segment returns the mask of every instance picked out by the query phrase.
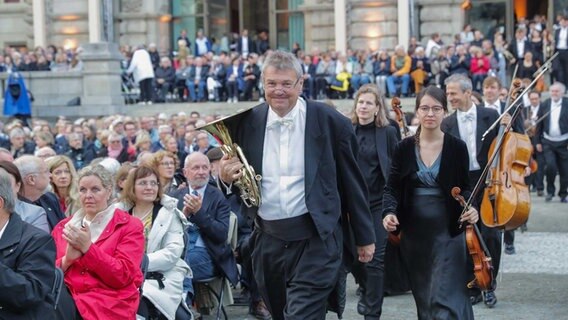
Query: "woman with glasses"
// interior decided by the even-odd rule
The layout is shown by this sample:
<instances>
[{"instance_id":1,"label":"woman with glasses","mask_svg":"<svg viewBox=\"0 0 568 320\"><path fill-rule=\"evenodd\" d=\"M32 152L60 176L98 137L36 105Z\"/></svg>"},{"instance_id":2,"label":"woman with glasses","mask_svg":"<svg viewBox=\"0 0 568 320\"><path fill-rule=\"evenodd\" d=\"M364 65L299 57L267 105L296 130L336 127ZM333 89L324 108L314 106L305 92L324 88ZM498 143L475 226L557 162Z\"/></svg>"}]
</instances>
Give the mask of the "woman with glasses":
<instances>
[{"instance_id":1,"label":"woman with glasses","mask_svg":"<svg viewBox=\"0 0 568 320\"><path fill-rule=\"evenodd\" d=\"M150 166L154 168L158 173L160 183L164 194L171 195L177 190L186 186L184 176L175 172L179 166L179 161L177 157L172 153L164 150L162 150L155 153L149 162Z\"/></svg>"},{"instance_id":2,"label":"woman with glasses","mask_svg":"<svg viewBox=\"0 0 568 320\"><path fill-rule=\"evenodd\" d=\"M383 192L390 165L391 157L398 140L396 134L397 130L390 125L385 106L376 86L372 84L365 84L355 94L352 121L356 134L359 147L358 164L366 180L369 192L370 207L373 218L373 223L375 231L375 250L373 258L369 263L363 265L356 263L353 269L353 273L362 289L361 298L358 305L358 312L366 318L380 318L382 308L385 261L384 260L387 234L384 228L380 227Z\"/></svg>"},{"instance_id":3,"label":"woman with glasses","mask_svg":"<svg viewBox=\"0 0 568 320\"><path fill-rule=\"evenodd\" d=\"M67 217L76 210L78 195L77 184L77 173L71 159L65 156L59 155L46 159L49 170L51 174L50 183L53 191L57 197L62 211Z\"/></svg>"},{"instance_id":4,"label":"woman with glasses","mask_svg":"<svg viewBox=\"0 0 568 320\"><path fill-rule=\"evenodd\" d=\"M429 86L417 95L415 111L420 123L415 136L406 138L398 144L394 152L389 177L384 191L383 204L383 227L390 232L400 229L401 235L400 246L404 263L407 267L410 284L417 308L418 319L473 319L473 312L466 285L468 281L466 244L461 223L477 223L478 215L476 209L471 208L462 215L462 207L450 194L452 187L460 187L465 198L469 198L469 157L467 147L463 141L443 132L439 127L447 112L447 100L444 91L434 86Z\"/></svg>"},{"instance_id":5,"label":"woman with glasses","mask_svg":"<svg viewBox=\"0 0 568 320\"><path fill-rule=\"evenodd\" d=\"M56 266L61 268L65 274L64 278L65 286L61 292L56 319L135 319L140 300L139 288L143 281L141 266L144 253L144 236L142 223L127 212L116 208L110 201L113 190L113 180L111 174L100 165L84 167L79 173L78 184L80 209L74 212L72 216L60 222L54 229L52 233L57 248Z\"/></svg>"},{"instance_id":6,"label":"woman with glasses","mask_svg":"<svg viewBox=\"0 0 568 320\"><path fill-rule=\"evenodd\" d=\"M182 301L183 280L189 271L189 267L181 257L184 247L184 230L188 220L177 208L178 200L163 194L156 169L144 165L133 170L124 183L120 206L142 222L144 226L145 244L145 252L149 259L148 271L143 288L143 296L137 313L147 319L176 319L176 313Z\"/></svg>"}]
</instances>

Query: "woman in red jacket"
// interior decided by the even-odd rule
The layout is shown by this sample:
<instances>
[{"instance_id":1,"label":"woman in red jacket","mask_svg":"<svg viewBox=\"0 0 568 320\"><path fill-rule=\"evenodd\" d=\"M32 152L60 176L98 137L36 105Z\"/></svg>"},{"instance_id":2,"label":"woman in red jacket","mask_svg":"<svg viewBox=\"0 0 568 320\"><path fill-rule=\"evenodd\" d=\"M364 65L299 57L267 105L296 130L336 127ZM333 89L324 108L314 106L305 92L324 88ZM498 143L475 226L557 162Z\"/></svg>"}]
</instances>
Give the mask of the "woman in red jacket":
<instances>
[{"instance_id":1,"label":"woman in red jacket","mask_svg":"<svg viewBox=\"0 0 568 320\"><path fill-rule=\"evenodd\" d=\"M140 266L144 252L144 241L143 226L139 219L134 218L124 211L109 206L113 185L110 173L101 166L88 166L80 171L78 185L81 208L70 217L60 222L51 233L56 241L57 253L56 265L65 272L64 278L67 290L63 290L57 312L60 319L134 319L138 308L140 295L139 290L143 279Z\"/></svg>"},{"instance_id":2,"label":"woman in red jacket","mask_svg":"<svg viewBox=\"0 0 568 320\"><path fill-rule=\"evenodd\" d=\"M482 83L487 76L490 69L490 61L488 57L483 53L482 48L474 47L471 49L472 55L470 66L470 70L472 79L473 89L478 92L481 92Z\"/></svg>"}]
</instances>

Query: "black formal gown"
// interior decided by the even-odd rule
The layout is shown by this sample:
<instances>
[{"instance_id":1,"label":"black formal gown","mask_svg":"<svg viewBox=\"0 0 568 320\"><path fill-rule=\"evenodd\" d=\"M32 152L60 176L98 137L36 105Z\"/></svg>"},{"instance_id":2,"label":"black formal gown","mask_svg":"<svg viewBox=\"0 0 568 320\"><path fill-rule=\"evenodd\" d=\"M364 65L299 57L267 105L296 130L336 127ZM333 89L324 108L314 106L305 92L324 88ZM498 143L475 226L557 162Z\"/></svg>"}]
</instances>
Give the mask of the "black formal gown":
<instances>
[{"instance_id":1,"label":"black formal gown","mask_svg":"<svg viewBox=\"0 0 568 320\"><path fill-rule=\"evenodd\" d=\"M466 258L466 246L463 232L453 237L449 233L448 227L450 216L446 211L445 198L437 180L440 166L441 154L431 167L424 165L416 149L417 156L418 171L410 177L411 183L414 187L414 199L409 211L407 222L402 228L401 249L404 262L407 267L412 292L416 303L418 318L422 320L443 319L474 319L473 313L466 286L467 281Z\"/></svg>"}]
</instances>

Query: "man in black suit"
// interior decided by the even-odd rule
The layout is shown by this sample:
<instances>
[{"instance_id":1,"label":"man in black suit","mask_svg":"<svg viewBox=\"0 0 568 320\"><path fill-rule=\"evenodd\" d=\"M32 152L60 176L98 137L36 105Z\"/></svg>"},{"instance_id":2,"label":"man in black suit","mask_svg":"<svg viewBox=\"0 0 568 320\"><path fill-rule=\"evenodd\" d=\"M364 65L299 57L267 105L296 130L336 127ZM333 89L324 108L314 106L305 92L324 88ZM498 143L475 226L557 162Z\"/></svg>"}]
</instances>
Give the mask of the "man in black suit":
<instances>
[{"instance_id":1,"label":"man in black suit","mask_svg":"<svg viewBox=\"0 0 568 320\"><path fill-rule=\"evenodd\" d=\"M555 31L554 36L555 50L559 53L558 57L555 61L554 70L554 75L557 81L562 82L565 86L568 85L568 18L561 15L559 22L560 28Z\"/></svg>"},{"instance_id":2,"label":"man in black suit","mask_svg":"<svg viewBox=\"0 0 568 320\"><path fill-rule=\"evenodd\" d=\"M448 101L456 111L443 120L441 127L444 132L459 138L466 142L470 158L469 166L472 189L480 178L483 170L488 162L488 154L491 143L497 137L498 127L490 132L482 142L482 134L498 119L499 115L495 109L475 106L471 99L472 83L468 77L460 74L454 74L445 80ZM498 229L486 227L481 221L477 223L493 260L494 274L495 278L499 270L501 251L501 234ZM497 301L494 291L487 291L483 293L483 300L488 307L493 307ZM477 289L470 290L471 298L473 304L480 302L482 298L481 292ZM476 208L480 207L483 189L478 192L473 204Z\"/></svg>"},{"instance_id":3,"label":"man in black suit","mask_svg":"<svg viewBox=\"0 0 568 320\"><path fill-rule=\"evenodd\" d=\"M543 152L545 157L546 167L547 192L546 201L551 201L554 196L556 190L555 185L555 178L558 171L560 182L558 195L561 199L561 203L567 203L568 173L568 99L564 97L566 87L561 82L555 82L550 88L550 98L543 103L538 111L538 118L547 117L538 124L536 134L537 152Z\"/></svg>"},{"instance_id":4,"label":"man in black suit","mask_svg":"<svg viewBox=\"0 0 568 320\"><path fill-rule=\"evenodd\" d=\"M538 165L538 170L527 179L527 185L530 185L533 190L536 189L538 197L544 196L544 182L546 163L543 152L537 150L536 122L538 119L538 114L541 104L540 97L541 99L541 94L536 91L529 92L529 98L530 104L527 108L527 117L528 122L532 127L529 131L529 136L531 136L531 142L533 146L533 155Z\"/></svg>"},{"instance_id":5,"label":"man in black suit","mask_svg":"<svg viewBox=\"0 0 568 320\"><path fill-rule=\"evenodd\" d=\"M303 59L302 66L303 73L302 77L304 82L304 88L303 92L305 96L309 99L315 99L315 86L316 70L317 66L312 62L312 57L309 55L305 55Z\"/></svg>"},{"instance_id":6,"label":"man in black suit","mask_svg":"<svg viewBox=\"0 0 568 320\"><path fill-rule=\"evenodd\" d=\"M220 272L225 275L232 284L236 285L238 278L238 271L233 253L227 242L229 225L230 206L221 191L208 185L210 177L210 164L207 156L198 151L187 156L185 160L184 174L187 179L188 188L178 190L173 196L178 199L178 207L188 218L191 223L186 232L188 241L186 248L185 260L191 268L194 280L201 280L213 277ZM194 296L191 281L185 280L184 285L184 292L188 293L188 306L193 300Z\"/></svg>"},{"instance_id":7,"label":"man in black suit","mask_svg":"<svg viewBox=\"0 0 568 320\"><path fill-rule=\"evenodd\" d=\"M487 108L491 108L497 111L500 116L505 110L506 108L506 102L499 101L499 94L502 88L502 84L498 78L493 76L489 76L484 80L482 85L483 93L483 105ZM520 133L524 133L524 116L521 111L515 119L511 128L513 132ZM505 117L509 122L514 111L514 108L512 108ZM514 102L512 98L510 102ZM522 99L521 102L522 105Z\"/></svg>"},{"instance_id":8,"label":"man in black suit","mask_svg":"<svg viewBox=\"0 0 568 320\"><path fill-rule=\"evenodd\" d=\"M59 202L55 194L48 192L49 183L51 175L49 169L44 161L36 156L24 155L14 161L22 177L22 184L21 189L25 198L21 200L43 207L46 213L50 231L62 220L66 217L61 210Z\"/></svg>"},{"instance_id":9,"label":"man in black suit","mask_svg":"<svg viewBox=\"0 0 568 320\"><path fill-rule=\"evenodd\" d=\"M0 172L0 252L2 256L0 260L0 319L53 319L54 309L53 300L49 297L54 282L56 249L53 238L47 233L23 221L19 215L14 212L15 202L10 176L3 168Z\"/></svg>"},{"instance_id":10,"label":"man in black suit","mask_svg":"<svg viewBox=\"0 0 568 320\"><path fill-rule=\"evenodd\" d=\"M375 249L375 235L368 204L366 184L356 162L357 144L351 123L348 119L327 105L299 98L303 84L301 64L293 54L275 50L266 59L263 65L262 79L266 93L266 103L226 120L231 135L236 143L240 145L249 163L262 178L260 182L261 200L260 207L242 207L242 211L255 218L255 229L250 241L253 252L253 271L261 293L274 319L324 319L326 312L326 301L336 283L342 265L343 231L350 224L357 249L359 261L366 263L371 260ZM220 178L228 186L242 175L242 162L236 157L223 156L220 165Z\"/></svg>"},{"instance_id":11,"label":"man in black suit","mask_svg":"<svg viewBox=\"0 0 568 320\"><path fill-rule=\"evenodd\" d=\"M518 28L515 33L515 37L509 45L508 50L514 57L515 60L511 60L511 64L515 64L522 63L525 53L532 50L530 42L526 39L526 29Z\"/></svg>"},{"instance_id":12,"label":"man in black suit","mask_svg":"<svg viewBox=\"0 0 568 320\"><path fill-rule=\"evenodd\" d=\"M239 53L242 57L247 57L248 54L252 53L256 53L256 46L255 41L250 38L248 34L248 30L247 29L243 29L237 43L237 49Z\"/></svg>"}]
</instances>

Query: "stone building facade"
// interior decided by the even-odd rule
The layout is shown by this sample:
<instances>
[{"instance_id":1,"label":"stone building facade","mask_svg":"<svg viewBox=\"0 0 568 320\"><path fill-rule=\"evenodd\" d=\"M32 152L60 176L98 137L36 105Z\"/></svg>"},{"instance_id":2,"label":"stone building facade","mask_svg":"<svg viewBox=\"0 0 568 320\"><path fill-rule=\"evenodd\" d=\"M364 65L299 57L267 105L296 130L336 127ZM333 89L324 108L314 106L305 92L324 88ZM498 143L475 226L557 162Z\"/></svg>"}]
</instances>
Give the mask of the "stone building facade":
<instances>
[{"instance_id":1,"label":"stone building facade","mask_svg":"<svg viewBox=\"0 0 568 320\"><path fill-rule=\"evenodd\" d=\"M345 47L360 49L392 48L399 43L405 43L409 35L417 35L423 42L434 32L440 33L446 42L450 42L453 37L469 20L469 11L462 10L463 0L80 0L0 0L0 46L24 46L30 48L40 45L54 44L70 48L89 42L94 38L132 45L155 42L162 51L175 49L175 40L181 29L187 29L189 38L193 39L195 33L200 27L211 37L218 39L246 28L254 34L256 30L268 30L272 48L290 48L295 41L308 51L317 48L324 50L338 47L337 26L345 26ZM502 5L503 24L512 27L513 8L517 0L472 0L474 9L493 4ZM555 12L552 8L558 1L545 1L548 5L550 14ZM92 14L91 8L100 8L98 14Z\"/></svg>"}]
</instances>

